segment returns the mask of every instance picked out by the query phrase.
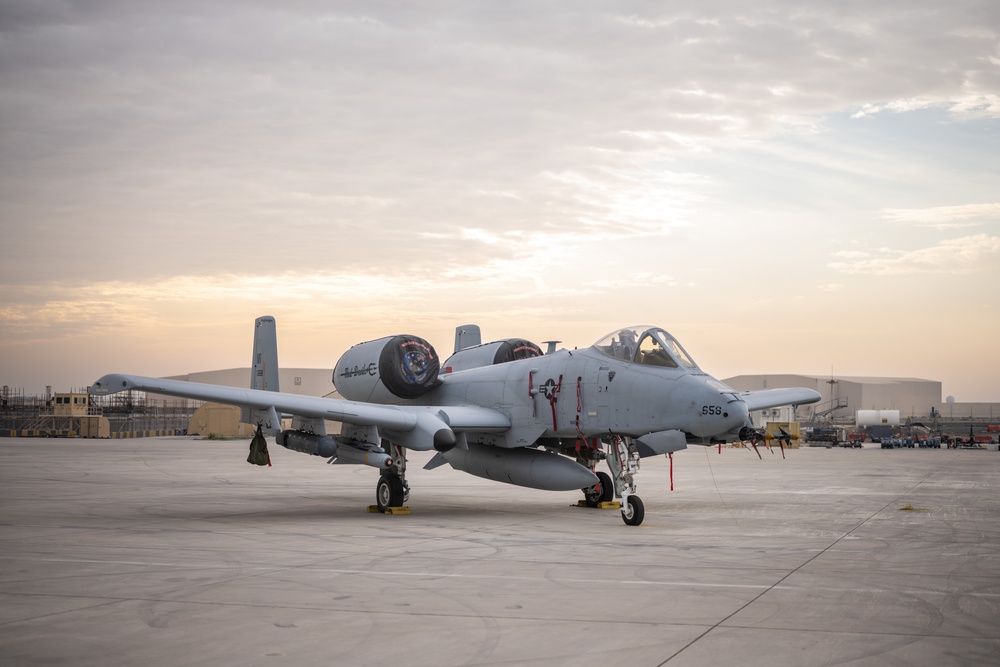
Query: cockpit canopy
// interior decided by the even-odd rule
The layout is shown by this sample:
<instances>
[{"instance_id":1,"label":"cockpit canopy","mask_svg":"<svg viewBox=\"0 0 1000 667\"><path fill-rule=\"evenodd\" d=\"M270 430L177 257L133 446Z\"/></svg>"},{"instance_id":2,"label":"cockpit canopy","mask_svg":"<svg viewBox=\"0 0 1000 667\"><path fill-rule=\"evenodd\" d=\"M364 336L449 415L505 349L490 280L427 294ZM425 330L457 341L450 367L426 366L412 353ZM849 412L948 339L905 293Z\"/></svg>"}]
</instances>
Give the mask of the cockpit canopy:
<instances>
[{"instance_id":1,"label":"cockpit canopy","mask_svg":"<svg viewBox=\"0 0 1000 667\"><path fill-rule=\"evenodd\" d=\"M678 342L667 332L661 328L648 326L636 326L616 330L595 343L594 348L602 353L617 359L647 365L673 368L698 369L696 364Z\"/></svg>"}]
</instances>

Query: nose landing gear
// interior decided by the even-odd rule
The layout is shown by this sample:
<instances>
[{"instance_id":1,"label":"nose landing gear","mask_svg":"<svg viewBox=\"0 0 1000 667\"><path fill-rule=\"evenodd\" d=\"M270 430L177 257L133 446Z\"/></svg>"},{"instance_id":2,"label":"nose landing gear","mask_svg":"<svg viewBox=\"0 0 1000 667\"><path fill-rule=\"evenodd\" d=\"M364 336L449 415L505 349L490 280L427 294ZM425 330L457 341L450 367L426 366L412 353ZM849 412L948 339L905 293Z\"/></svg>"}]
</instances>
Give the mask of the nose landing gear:
<instances>
[{"instance_id":1,"label":"nose landing gear","mask_svg":"<svg viewBox=\"0 0 1000 667\"><path fill-rule=\"evenodd\" d=\"M644 516L644 506L640 498L635 495L629 495L626 502L623 506L621 511L623 520L626 524L636 526L642 523Z\"/></svg>"},{"instance_id":2,"label":"nose landing gear","mask_svg":"<svg viewBox=\"0 0 1000 667\"><path fill-rule=\"evenodd\" d=\"M634 439L625 437L614 436L610 445L608 457L608 463L613 480L615 496L621 497L622 501L621 515L623 520L627 525L636 526L640 525L644 518L644 506L640 498L635 494L636 490L634 476L639 472L640 458Z\"/></svg>"}]
</instances>

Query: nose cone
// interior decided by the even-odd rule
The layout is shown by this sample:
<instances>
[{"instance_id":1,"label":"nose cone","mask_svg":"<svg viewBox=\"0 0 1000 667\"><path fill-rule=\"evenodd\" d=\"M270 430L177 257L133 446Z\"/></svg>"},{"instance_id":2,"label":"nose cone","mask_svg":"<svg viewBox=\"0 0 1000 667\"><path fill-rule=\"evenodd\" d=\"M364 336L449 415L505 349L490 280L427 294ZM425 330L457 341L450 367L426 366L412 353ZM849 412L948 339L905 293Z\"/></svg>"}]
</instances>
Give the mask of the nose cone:
<instances>
[{"instance_id":1,"label":"nose cone","mask_svg":"<svg viewBox=\"0 0 1000 667\"><path fill-rule=\"evenodd\" d=\"M736 401L730 404L730 410L729 410L732 429L739 429L745 426L751 426L751 421L749 415L749 410L745 401L737 395L735 395Z\"/></svg>"},{"instance_id":2,"label":"nose cone","mask_svg":"<svg viewBox=\"0 0 1000 667\"><path fill-rule=\"evenodd\" d=\"M710 378L696 378L702 381L694 405L694 426L689 432L700 437L711 438L720 438L739 431L739 429L750 424L748 405L737 392L720 381Z\"/></svg>"}]
</instances>

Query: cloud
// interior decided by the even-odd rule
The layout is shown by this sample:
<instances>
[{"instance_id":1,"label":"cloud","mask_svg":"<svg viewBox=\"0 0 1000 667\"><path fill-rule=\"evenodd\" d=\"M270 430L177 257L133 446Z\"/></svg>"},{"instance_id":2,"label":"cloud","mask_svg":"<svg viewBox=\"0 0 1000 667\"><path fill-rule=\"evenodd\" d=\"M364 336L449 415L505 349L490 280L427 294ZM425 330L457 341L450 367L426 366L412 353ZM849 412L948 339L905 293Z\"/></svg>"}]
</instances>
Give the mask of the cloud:
<instances>
[{"instance_id":1,"label":"cloud","mask_svg":"<svg viewBox=\"0 0 1000 667\"><path fill-rule=\"evenodd\" d=\"M367 317L394 321L469 311L543 317L586 311L593 319L615 310L638 320L715 318L732 291L773 293L786 287L777 272L729 273L771 254L796 268L875 271L876 256L902 272L909 261L931 275L951 266L929 255L960 255L960 249L931 241L922 225L973 224L990 218L961 211L917 215L927 201L991 202L998 169L990 151L1000 110L997 94L997 4L992 2L789 3L785 0L648 3L624 6L610 0L540 3L336 3L319 7L314 2L68 2L15 0L0 4L0 307L4 345L77 331L110 332L117 323L134 330L245 319L277 304L309 323L324 319L326 328L356 326ZM831 242L862 237L874 248L891 241L860 223L886 201L885 220L913 226L909 242L926 254L871 250L873 255L828 257ZM837 278L818 274L808 279L832 290ZM872 122L847 122L845 117L860 110ZM660 287L678 299L651 298Z\"/></svg>"},{"instance_id":2,"label":"cloud","mask_svg":"<svg viewBox=\"0 0 1000 667\"><path fill-rule=\"evenodd\" d=\"M50 324L75 325L79 333L111 332L125 328L149 329L162 325L172 317L185 313L202 316L236 309L281 307L301 311L325 308L334 313L350 310L354 315L363 309L365 303L385 304L390 307L403 303L425 300L427 293L436 289L436 285L406 275L326 271L314 272L289 271L210 275L180 275L149 281L79 281L36 285L26 289L8 287L5 291L7 303L0 312L0 333L5 341L46 337ZM477 283L483 278L466 276L467 281Z\"/></svg>"},{"instance_id":3,"label":"cloud","mask_svg":"<svg viewBox=\"0 0 1000 667\"><path fill-rule=\"evenodd\" d=\"M1000 117L1000 95L993 93L982 92L977 90L960 97L952 103L949 110L959 116L973 118L990 118L994 119ZM992 57L991 61L994 66L1000 65L1000 60Z\"/></svg>"},{"instance_id":4,"label":"cloud","mask_svg":"<svg viewBox=\"0 0 1000 667\"><path fill-rule=\"evenodd\" d=\"M83 4L8 2L0 51L0 114L6 121L0 149L9 159L0 173L2 212L23 248L34 249L69 219L80 219L103 244L141 232L158 238L164 228L201 231L244 226L228 241L234 252L213 258L213 266L230 271L268 229L314 240L297 248L303 261L319 261L321 248L340 240L316 229L347 225L358 244L380 240L368 230L381 223L417 236L459 224L492 231L570 228L580 223L637 226L642 234L684 218L704 199L707 176L676 167L678 158L704 156L782 133L819 132L821 115L853 108L900 113L942 104L982 112L993 108L995 41L983 26L996 25L989 3L955 7L882 5L855 12L816 5L714 3L649 6L623 13L615 3L519 4L517 13L434 4L404 8L348 3L318 10L310 3L172 3L169 11L141 3L104 2ZM127 267L148 277L210 253L165 238L154 243L159 253ZM51 270L75 274L76 255L59 250ZM11 251L9 264L17 272L31 267Z\"/></svg>"},{"instance_id":5,"label":"cloud","mask_svg":"<svg viewBox=\"0 0 1000 667\"><path fill-rule=\"evenodd\" d=\"M543 243L521 256L498 256L472 267L432 267L426 276L395 272L299 271L175 276L149 281L50 282L25 288L4 286L5 304L0 307L0 348L77 335L113 335L124 330L135 333L160 329L181 317L196 322L279 308L287 315L294 312L296 319L313 319L317 312L331 313L334 319L345 312L355 319L369 318L390 320L436 312L488 310L492 316L514 315L529 310L543 313L548 306L529 305L587 296L620 295L639 287L675 287L683 285L669 275L626 266L613 267L615 278L576 280L564 270L575 262L574 249L557 245L553 251Z\"/></svg>"},{"instance_id":6,"label":"cloud","mask_svg":"<svg viewBox=\"0 0 1000 667\"><path fill-rule=\"evenodd\" d=\"M908 251L882 249L877 252L846 251L833 254L842 261L830 262L827 267L846 273L886 276L920 274L965 274L992 270L1000 253L1000 237L981 234L945 241L930 247Z\"/></svg>"},{"instance_id":7,"label":"cloud","mask_svg":"<svg viewBox=\"0 0 1000 667\"><path fill-rule=\"evenodd\" d=\"M862 105L861 109L852 115L851 118L858 119L873 116L883 111L902 113L934 107L941 103L925 99L903 99L889 102L883 104L877 103L866 103Z\"/></svg>"},{"instance_id":8,"label":"cloud","mask_svg":"<svg viewBox=\"0 0 1000 667\"><path fill-rule=\"evenodd\" d=\"M937 229L948 229L975 226L983 223L982 219L1000 220L1000 203L987 203L952 206L947 206L919 209L883 209L878 213L882 219L894 223L909 224Z\"/></svg>"}]
</instances>

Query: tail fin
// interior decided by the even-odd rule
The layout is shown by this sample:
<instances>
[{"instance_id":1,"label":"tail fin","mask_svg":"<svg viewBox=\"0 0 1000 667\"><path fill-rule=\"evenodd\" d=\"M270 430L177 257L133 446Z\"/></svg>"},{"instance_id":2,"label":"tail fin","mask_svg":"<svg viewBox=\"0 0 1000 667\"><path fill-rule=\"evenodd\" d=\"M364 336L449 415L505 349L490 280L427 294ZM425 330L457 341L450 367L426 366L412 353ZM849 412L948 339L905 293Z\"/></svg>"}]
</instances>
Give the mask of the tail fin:
<instances>
[{"instance_id":1,"label":"tail fin","mask_svg":"<svg viewBox=\"0 0 1000 667\"><path fill-rule=\"evenodd\" d=\"M473 324L469 324L456 327L455 345L454 352L458 352L463 349L470 347L478 346L482 344L480 327Z\"/></svg>"},{"instance_id":2,"label":"tail fin","mask_svg":"<svg viewBox=\"0 0 1000 667\"><path fill-rule=\"evenodd\" d=\"M271 316L257 317L255 323L250 384L249 388L279 392L279 370L277 354L276 331L275 319ZM262 423L265 433L280 428L280 423L275 423L275 410L243 407L240 421L254 425Z\"/></svg>"},{"instance_id":3,"label":"tail fin","mask_svg":"<svg viewBox=\"0 0 1000 667\"><path fill-rule=\"evenodd\" d=\"M272 391L279 391L278 368L275 319L269 315L256 318L255 323L250 388Z\"/></svg>"}]
</instances>

